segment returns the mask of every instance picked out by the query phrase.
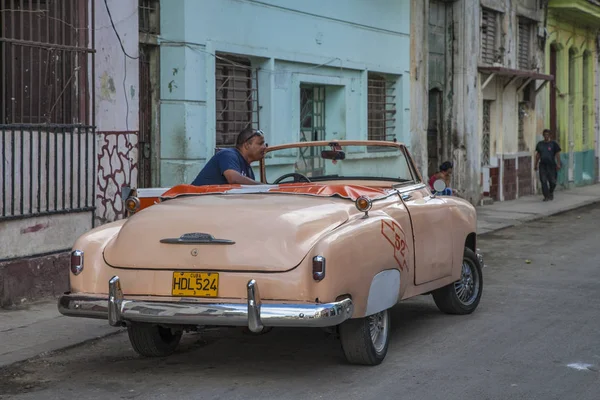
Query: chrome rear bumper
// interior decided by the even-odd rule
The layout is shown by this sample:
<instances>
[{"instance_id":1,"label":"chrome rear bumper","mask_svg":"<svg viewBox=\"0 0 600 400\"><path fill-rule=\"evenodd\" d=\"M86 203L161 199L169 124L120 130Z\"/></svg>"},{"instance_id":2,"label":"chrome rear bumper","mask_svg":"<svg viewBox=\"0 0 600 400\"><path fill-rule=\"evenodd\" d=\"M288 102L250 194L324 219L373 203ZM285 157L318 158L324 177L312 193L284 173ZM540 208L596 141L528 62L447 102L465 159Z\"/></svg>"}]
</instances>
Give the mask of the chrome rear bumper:
<instances>
[{"instance_id":1,"label":"chrome rear bumper","mask_svg":"<svg viewBox=\"0 0 600 400\"><path fill-rule=\"evenodd\" d=\"M262 304L256 280L250 280L247 285L247 303L206 303L179 301L153 301L126 299L122 293L119 277L115 276L109 282L109 297L98 297L76 294L64 294L59 298L58 307L60 313L67 316L107 319L112 326L121 326L128 322L139 322L172 325L183 325L198 326L203 325L226 326L247 326L252 332L259 332L265 327L325 327L338 325L353 315L353 303L351 299L344 299L338 302L322 304L317 303L278 304Z\"/></svg>"}]
</instances>

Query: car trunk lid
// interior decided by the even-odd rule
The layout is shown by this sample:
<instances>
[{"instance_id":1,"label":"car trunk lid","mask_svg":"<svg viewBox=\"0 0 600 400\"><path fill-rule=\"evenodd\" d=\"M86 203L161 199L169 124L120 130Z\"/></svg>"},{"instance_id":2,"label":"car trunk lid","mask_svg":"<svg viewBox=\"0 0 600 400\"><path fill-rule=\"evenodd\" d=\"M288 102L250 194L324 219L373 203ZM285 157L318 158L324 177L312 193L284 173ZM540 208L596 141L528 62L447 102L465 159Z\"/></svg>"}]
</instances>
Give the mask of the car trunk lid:
<instances>
[{"instance_id":1,"label":"car trunk lid","mask_svg":"<svg viewBox=\"0 0 600 400\"><path fill-rule=\"evenodd\" d=\"M152 206L130 217L117 235L107 246L104 253L105 260L109 265L122 268L153 269L280 272L291 269L299 264L320 237L348 220L354 203L339 198L283 194L254 194L250 195L206 195L175 198Z\"/></svg>"}]
</instances>

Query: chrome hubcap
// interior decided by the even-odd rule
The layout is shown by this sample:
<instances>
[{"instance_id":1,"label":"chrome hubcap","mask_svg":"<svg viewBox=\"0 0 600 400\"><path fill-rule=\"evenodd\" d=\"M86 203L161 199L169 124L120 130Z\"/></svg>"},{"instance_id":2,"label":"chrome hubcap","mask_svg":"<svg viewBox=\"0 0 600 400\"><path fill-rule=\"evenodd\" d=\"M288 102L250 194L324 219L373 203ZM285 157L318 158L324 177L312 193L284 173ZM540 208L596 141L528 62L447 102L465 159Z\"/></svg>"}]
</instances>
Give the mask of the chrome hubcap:
<instances>
[{"instance_id":1,"label":"chrome hubcap","mask_svg":"<svg viewBox=\"0 0 600 400\"><path fill-rule=\"evenodd\" d=\"M476 299L479 292L479 277L477 269L469 259L464 259L462 267L461 277L454 285L456 294L460 302L464 305L471 305Z\"/></svg>"},{"instance_id":2,"label":"chrome hubcap","mask_svg":"<svg viewBox=\"0 0 600 400\"><path fill-rule=\"evenodd\" d=\"M381 353L385 346L387 340L388 330L389 325L388 322L388 311L382 311L382 312L369 316L369 322L370 334L372 342L377 353Z\"/></svg>"}]
</instances>

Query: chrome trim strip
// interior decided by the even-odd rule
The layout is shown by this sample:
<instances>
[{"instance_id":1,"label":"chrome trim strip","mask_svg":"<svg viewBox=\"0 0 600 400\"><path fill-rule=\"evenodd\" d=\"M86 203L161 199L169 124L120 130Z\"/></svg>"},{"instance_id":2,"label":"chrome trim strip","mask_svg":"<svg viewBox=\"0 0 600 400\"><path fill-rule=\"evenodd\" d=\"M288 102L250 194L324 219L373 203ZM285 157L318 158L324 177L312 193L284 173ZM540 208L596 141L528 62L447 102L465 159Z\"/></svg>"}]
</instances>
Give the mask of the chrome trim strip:
<instances>
[{"instance_id":1,"label":"chrome trim strip","mask_svg":"<svg viewBox=\"0 0 600 400\"><path fill-rule=\"evenodd\" d=\"M166 192L172 188L168 187L165 187L163 188L139 188L135 189L137 193L137 198L159 197Z\"/></svg>"},{"instance_id":2,"label":"chrome trim strip","mask_svg":"<svg viewBox=\"0 0 600 400\"><path fill-rule=\"evenodd\" d=\"M220 244L231 245L236 243L232 240L226 239L216 239L213 235L205 233L195 232L190 232L182 235L178 238L166 238L160 239L160 243L173 244Z\"/></svg>"},{"instance_id":3,"label":"chrome trim strip","mask_svg":"<svg viewBox=\"0 0 600 400\"><path fill-rule=\"evenodd\" d=\"M99 296L75 294L64 294L59 298L58 307L60 313L67 316L102 319L108 319L111 326L120 326L127 322L137 322L182 325L246 326L256 333L266 327L327 327L337 325L352 317L354 309L352 300L347 298L337 302L323 304L315 303L278 304L262 303L258 290L258 284L254 279L247 283L248 296L247 303L205 303L178 301L161 301L129 300L123 297L119 278L115 276L109 282L109 296Z\"/></svg>"},{"instance_id":4,"label":"chrome trim strip","mask_svg":"<svg viewBox=\"0 0 600 400\"><path fill-rule=\"evenodd\" d=\"M424 183L416 183L418 184L413 184L409 186L403 187L394 186L395 190L397 190L400 194L404 193L408 191L412 191L422 189L428 186Z\"/></svg>"}]
</instances>

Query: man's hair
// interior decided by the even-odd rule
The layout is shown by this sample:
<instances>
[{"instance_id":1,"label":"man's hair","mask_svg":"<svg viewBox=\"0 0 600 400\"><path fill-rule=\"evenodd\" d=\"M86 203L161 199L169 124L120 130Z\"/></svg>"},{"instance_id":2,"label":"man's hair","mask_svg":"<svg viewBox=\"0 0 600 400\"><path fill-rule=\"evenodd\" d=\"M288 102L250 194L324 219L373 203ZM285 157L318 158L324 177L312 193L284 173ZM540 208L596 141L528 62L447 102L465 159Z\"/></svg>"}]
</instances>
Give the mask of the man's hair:
<instances>
[{"instance_id":1,"label":"man's hair","mask_svg":"<svg viewBox=\"0 0 600 400\"><path fill-rule=\"evenodd\" d=\"M440 166L440 171L446 171L451 168L453 168L453 163L449 161L444 161Z\"/></svg>"},{"instance_id":2,"label":"man's hair","mask_svg":"<svg viewBox=\"0 0 600 400\"><path fill-rule=\"evenodd\" d=\"M236 146L237 148L241 148L244 143L254 134L255 130L251 127L247 127L238 134L236 141Z\"/></svg>"},{"instance_id":3,"label":"man's hair","mask_svg":"<svg viewBox=\"0 0 600 400\"><path fill-rule=\"evenodd\" d=\"M547 133L551 134L552 133L550 129L544 129L542 133L542 134Z\"/></svg>"}]
</instances>

